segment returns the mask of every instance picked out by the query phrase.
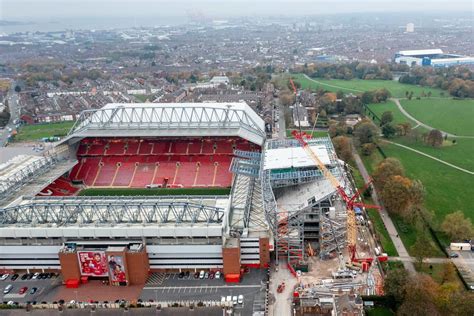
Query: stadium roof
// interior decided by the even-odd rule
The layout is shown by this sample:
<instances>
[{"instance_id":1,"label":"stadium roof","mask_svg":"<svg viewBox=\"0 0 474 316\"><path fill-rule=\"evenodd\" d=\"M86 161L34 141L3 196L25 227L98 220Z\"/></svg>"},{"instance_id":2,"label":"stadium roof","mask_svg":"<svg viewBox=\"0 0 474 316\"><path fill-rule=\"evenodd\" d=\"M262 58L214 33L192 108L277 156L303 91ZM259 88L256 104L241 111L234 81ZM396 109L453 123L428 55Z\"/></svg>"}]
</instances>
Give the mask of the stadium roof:
<instances>
[{"instance_id":1,"label":"stadium roof","mask_svg":"<svg viewBox=\"0 0 474 316\"><path fill-rule=\"evenodd\" d=\"M315 165L314 161L310 158L305 150L301 147L290 147L288 148L283 148L267 149L265 155L264 166L264 170L271 169L299 168L306 167L314 167ZM329 165L332 163L330 158L329 153L325 145L313 145L315 146L310 146L313 151L325 165Z\"/></svg>"},{"instance_id":2,"label":"stadium roof","mask_svg":"<svg viewBox=\"0 0 474 316\"><path fill-rule=\"evenodd\" d=\"M65 140L77 137L141 137L146 136L150 137L177 136L238 136L259 145L263 145L265 138L264 122L245 102L236 102L234 103L159 103L109 104L100 109L83 111Z\"/></svg>"},{"instance_id":3,"label":"stadium roof","mask_svg":"<svg viewBox=\"0 0 474 316\"><path fill-rule=\"evenodd\" d=\"M422 50L411 50L399 51L400 56L401 55L408 56L417 56L432 55L436 55L443 54L443 51L440 49L426 49Z\"/></svg>"}]
</instances>

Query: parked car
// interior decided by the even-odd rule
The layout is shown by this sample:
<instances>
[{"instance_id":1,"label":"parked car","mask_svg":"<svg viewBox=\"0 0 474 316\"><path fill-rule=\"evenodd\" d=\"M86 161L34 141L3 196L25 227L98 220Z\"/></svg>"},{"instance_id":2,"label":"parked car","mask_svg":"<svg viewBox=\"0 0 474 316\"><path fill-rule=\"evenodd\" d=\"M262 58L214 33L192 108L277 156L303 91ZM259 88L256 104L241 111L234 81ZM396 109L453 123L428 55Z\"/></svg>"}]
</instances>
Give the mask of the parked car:
<instances>
[{"instance_id":1,"label":"parked car","mask_svg":"<svg viewBox=\"0 0 474 316\"><path fill-rule=\"evenodd\" d=\"M184 272L180 272L178 276L179 279L182 279L184 276L185 275Z\"/></svg>"},{"instance_id":2,"label":"parked car","mask_svg":"<svg viewBox=\"0 0 474 316\"><path fill-rule=\"evenodd\" d=\"M21 276L21 280L26 280L28 276L28 274L24 274Z\"/></svg>"},{"instance_id":3,"label":"parked car","mask_svg":"<svg viewBox=\"0 0 474 316\"><path fill-rule=\"evenodd\" d=\"M451 258L458 258L459 256L459 254L455 253L450 253L449 256Z\"/></svg>"},{"instance_id":4,"label":"parked car","mask_svg":"<svg viewBox=\"0 0 474 316\"><path fill-rule=\"evenodd\" d=\"M239 295L238 298L238 302L239 304L243 304L244 297L242 296L244 295Z\"/></svg>"},{"instance_id":5,"label":"parked car","mask_svg":"<svg viewBox=\"0 0 474 316\"><path fill-rule=\"evenodd\" d=\"M30 294L35 294L37 290L37 287L33 287L30 291Z\"/></svg>"},{"instance_id":6,"label":"parked car","mask_svg":"<svg viewBox=\"0 0 474 316\"><path fill-rule=\"evenodd\" d=\"M232 300L233 305L237 305L238 301L238 300L237 296L234 296L233 295Z\"/></svg>"},{"instance_id":7,"label":"parked car","mask_svg":"<svg viewBox=\"0 0 474 316\"><path fill-rule=\"evenodd\" d=\"M0 278L1 282L2 281L6 280L9 276L9 274L3 274Z\"/></svg>"},{"instance_id":8,"label":"parked car","mask_svg":"<svg viewBox=\"0 0 474 316\"><path fill-rule=\"evenodd\" d=\"M214 279L215 273L214 272L210 272L209 274L209 278L212 279Z\"/></svg>"},{"instance_id":9,"label":"parked car","mask_svg":"<svg viewBox=\"0 0 474 316\"><path fill-rule=\"evenodd\" d=\"M14 287L10 284L8 285L7 285L3 291L4 294L8 294L13 288Z\"/></svg>"},{"instance_id":10,"label":"parked car","mask_svg":"<svg viewBox=\"0 0 474 316\"><path fill-rule=\"evenodd\" d=\"M27 291L28 287L23 287L19 290L19 294L21 295L25 293Z\"/></svg>"},{"instance_id":11,"label":"parked car","mask_svg":"<svg viewBox=\"0 0 474 316\"><path fill-rule=\"evenodd\" d=\"M220 271L218 271L215 273L215 277L216 279L220 279L221 274Z\"/></svg>"},{"instance_id":12,"label":"parked car","mask_svg":"<svg viewBox=\"0 0 474 316\"><path fill-rule=\"evenodd\" d=\"M198 272L197 271L194 275L194 278L197 279L200 277L200 273Z\"/></svg>"},{"instance_id":13,"label":"parked car","mask_svg":"<svg viewBox=\"0 0 474 316\"><path fill-rule=\"evenodd\" d=\"M33 276L33 273L29 273L27 277L27 280L31 280Z\"/></svg>"},{"instance_id":14,"label":"parked car","mask_svg":"<svg viewBox=\"0 0 474 316\"><path fill-rule=\"evenodd\" d=\"M205 272L204 278L207 279L209 278L209 273L207 272Z\"/></svg>"},{"instance_id":15,"label":"parked car","mask_svg":"<svg viewBox=\"0 0 474 316\"><path fill-rule=\"evenodd\" d=\"M188 271L185 272L185 277L188 278L189 278L190 274L190 272Z\"/></svg>"},{"instance_id":16,"label":"parked car","mask_svg":"<svg viewBox=\"0 0 474 316\"><path fill-rule=\"evenodd\" d=\"M38 278L40 274L41 273L38 272L34 273L34 274L32 278L33 279L38 279Z\"/></svg>"},{"instance_id":17,"label":"parked car","mask_svg":"<svg viewBox=\"0 0 474 316\"><path fill-rule=\"evenodd\" d=\"M14 281L20 276L17 274L13 274L11 278L12 281Z\"/></svg>"},{"instance_id":18,"label":"parked car","mask_svg":"<svg viewBox=\"0 0 474 316\"><path fill-rule=\"evenodd\" d=\"M201 270L199 274L199 278L202 279L203 279L205 275L205 271L203 270Z\"/></svg>"}]
</instances>

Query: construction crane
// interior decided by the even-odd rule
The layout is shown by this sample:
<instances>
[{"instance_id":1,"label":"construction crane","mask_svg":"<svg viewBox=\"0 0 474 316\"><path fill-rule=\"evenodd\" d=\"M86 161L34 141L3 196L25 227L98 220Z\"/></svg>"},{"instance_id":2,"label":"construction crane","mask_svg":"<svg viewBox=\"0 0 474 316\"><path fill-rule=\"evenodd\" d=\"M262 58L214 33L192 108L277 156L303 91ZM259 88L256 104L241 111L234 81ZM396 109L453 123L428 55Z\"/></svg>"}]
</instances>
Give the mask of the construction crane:
<instances>
[{"instance_id":1,"label":"construction crane","mask_svg":"<svg viewBox=\"0 0 474 316\"><path fill-rule=\"evenodd\" d=\"M368 188L372 181L367 182L362 191L357 190L355 194L351 197L347 195L344 189L335 176L329 171L325 165L313 151L308 144L307 140L311 139L312 135L309 135L303 132L294 130L292 133L293 137L298 141L306 152L308 156L312 159L323 175L337 191L346 204L347 212L347 232L348 246L351 262L366 262L371 263L374 258L366 258L360 259L356 257L357 227L355 213L355 208L372 208L379 209L380 207L376 205L367 205L358 201L360 194ZM296 95L296 88L292 79L289 80Z\"/></svg>"}]
</instances>

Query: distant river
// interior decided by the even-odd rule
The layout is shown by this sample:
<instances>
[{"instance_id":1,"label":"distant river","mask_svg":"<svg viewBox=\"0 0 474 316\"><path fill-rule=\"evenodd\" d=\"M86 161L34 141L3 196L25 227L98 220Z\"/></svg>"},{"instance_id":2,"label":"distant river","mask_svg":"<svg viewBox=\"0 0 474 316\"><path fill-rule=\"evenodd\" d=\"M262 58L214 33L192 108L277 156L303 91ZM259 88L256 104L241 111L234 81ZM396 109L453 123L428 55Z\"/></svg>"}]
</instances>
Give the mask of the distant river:
<instances>
[{"instance_id":1,"label":"distant river","mask_svg":"<svg viewBox=\"0 0 474 316\"><path fill-rule=\"evenodd\" d=\"M75 18L32 21L14 21L19 23L8 25L0 25L0 34L3 33L10 34L20 32L46 32L70 30L104 30L120 28L121 29L135 27L149 27L169 25L173 26L186 23L188 20L184 17L143 17L135 18L132 16L127 17L120 17L114 18L110 17L100 18Z\"/></svg>"}]
</instances>

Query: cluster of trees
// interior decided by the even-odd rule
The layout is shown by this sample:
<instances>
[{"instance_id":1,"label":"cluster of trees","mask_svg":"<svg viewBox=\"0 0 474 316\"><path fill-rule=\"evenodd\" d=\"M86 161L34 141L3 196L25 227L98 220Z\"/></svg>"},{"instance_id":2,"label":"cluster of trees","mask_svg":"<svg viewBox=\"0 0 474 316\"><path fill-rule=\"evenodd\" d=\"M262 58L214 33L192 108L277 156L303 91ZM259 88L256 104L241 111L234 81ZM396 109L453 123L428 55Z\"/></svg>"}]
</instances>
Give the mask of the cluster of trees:
<instances>
[{"instance_id":1,"label":"cluster of trees","mask_svg":"<svg viewBox=\"0 0 474 316\"><path fill-rule=\"evenodd\" d=\"M376 147L377 141L380 134L380 130L371 120L366 118L362 120L362 121L355 125L353 133L355 145L360 147L363 154L368 156L372 154Z\"/></svg>"},{"instance_id":2,"label":"cluster of trees","mask_svg":"<svg viewBox=\"0 0 474 316\"><path fill-rule=\"evenodd\" d=\"M373 174L374 183L378 189L381 198L388 212L401 216L405 219L412 221L416 220L420 216L425 216L424 201L425 190L422 184L419 180L413 180L406 177L404 168L398 160L394 158L386 158L378 164Z\"/></svg>"},{"instance_id":3,"label":"cluster of trees","mask_svg":"<svg viewBox=\"0 0 474 316\"><path fill-rule=\"evenodd\" d=\"M471 239L474 235L474 227L470 219L465 217L461 211L455 211L455 212L448 214L445 218L441 225L441 230L453 241L459 241L467 239Z\"/></svg>"},{"instance_id":4,"label":"cluster of trees","mask_svg":"<svg viewBox=\"0 0 474 316\"><path fill-rule=\"evenodd\" d=\"M391 96L391 93L385 88L375 90L371 91L367 91L361 94L361 100L364 104L375 103L379 103L386 102L388 98L392 97Z\"/></svg>"},{"instance_id":5,"label":"cluster of trees","mask_svg":"<svg viewBox=\"0 0 474 316\"><path fill-rule=\"evenodd\" d=\"M388 272L384 282L384 287L385 295L392 304L398 315L404 316L419 315L445 316L452 315L465 316L472 315L474 308L474 294L464 291L456 280L455 271L452 263L445 263L442 268L441 279L440 284L434 281L429 275L421 274L409 275L407 271L402 269L395 269Z\"/></svg>"},{"instance_id":6,"label":"cluster of trees","mask_svg":"<svg viewBox=\"0 0 474 316\"><path fill-rule=\"evenodd\" d=\"M452 96L461 98L474 97L474 72L468 68L462 67L436 68L430 67L413 67L409 73L400 77L399 82L409 84L413 84L443 89L448 91Z\"/></svg>"},{"instance_id":7,"label":"cluster of trees","mask_svg":"<svg viewBox=\"0 0 474 316\"><path fill-rule=\"evenodd\" d=\"M331 79L339 79L350 80L355 78L369 80L374 79L391 80L393 77L390 65L384 64L372 64L361 62L353 62L345 64L333 64L325 63L300 66L292 70L295 72L302 72L312 77Z\"/></svg>"}]
</instances>

